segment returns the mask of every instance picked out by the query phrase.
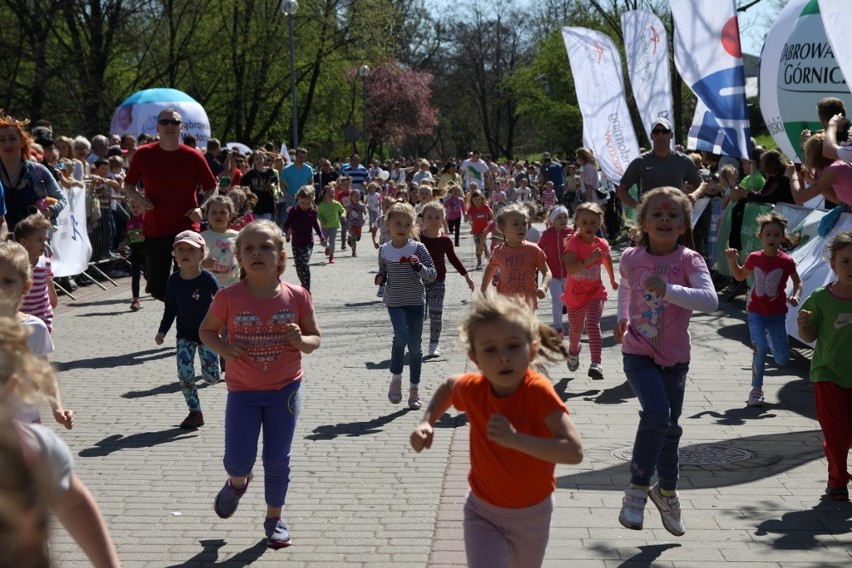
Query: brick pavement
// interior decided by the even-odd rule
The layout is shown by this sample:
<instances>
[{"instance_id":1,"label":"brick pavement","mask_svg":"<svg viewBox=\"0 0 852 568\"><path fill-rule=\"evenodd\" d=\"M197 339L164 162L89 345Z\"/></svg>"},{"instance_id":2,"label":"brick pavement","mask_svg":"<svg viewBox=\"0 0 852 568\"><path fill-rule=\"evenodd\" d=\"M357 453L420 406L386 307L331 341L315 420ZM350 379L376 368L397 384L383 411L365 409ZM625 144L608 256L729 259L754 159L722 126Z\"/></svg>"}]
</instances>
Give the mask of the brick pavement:
<instances>
[{"instance_id":1,"label":"brick pavement","mask_svg":"<svg viewBox=\"0 0 852 568\"><path fill-rule=\"evenodd\" d=\"M129 279L106 291L85 290L74 302L62 297L56 323L57 364L65 404L77 411L75 430L61 433L75 454L77 472L97 497L126 567L289 566L439 567L464 565L461 513L466 488L468 427L453 411L441 421L432 449L416 456L407 446L408 434L421 415L386 402L391 327L372 283L376 252L364 245L357 259L341 253L337 264L326 266L319 246L312 267L316 313L323 335L323 347L304 359L303 409L293 448L293 477L285 511L293 532L293 547L270 551L262 545L263 483L254 483L233 518L223 522L212 513L212 499L226 477L222 467L224 385L201 388L206 425L196 432L178 429L187 409L176 385L172 332L162 348L153 344L162 305L146 298L142 312L129 313ZM604 363L607 379L596 383L584 376L588 358L581 358L581 370L572 374L563 366L551 366L554 383L571 409L587 450L580 466L558 466L557 504L545 566L704 566L711 562L769 566L849 566L852 560L852 504L819 501L826 475L804 357L796 356L788 368L767 370L765 408L746 408L750 355L740 299L709 315L696 315L692 327L694 350L683 416L683 443L693 465L683 465L681 489L687 535L676 539L664 531L654 507L647 509L644 532L627 531L617 523L621 494L628 478L625 456L631 445L639 408L620 370L618 349L606 333ZM444 376L464 370L465 360L456 345L455 330L469 297L463 279L449 273L442 358L424 363L422 384L427 396ZM56 567L86 566L84 557L62 529L55 529L50 543ZM606 306L603 328L611 329L615 318L612 298ZM461 256L470 266L470 237L463 237ZM549 317L548 299L538 312ZM292 266L285 279L296 282Z\"/></svg>"}]
</instances>

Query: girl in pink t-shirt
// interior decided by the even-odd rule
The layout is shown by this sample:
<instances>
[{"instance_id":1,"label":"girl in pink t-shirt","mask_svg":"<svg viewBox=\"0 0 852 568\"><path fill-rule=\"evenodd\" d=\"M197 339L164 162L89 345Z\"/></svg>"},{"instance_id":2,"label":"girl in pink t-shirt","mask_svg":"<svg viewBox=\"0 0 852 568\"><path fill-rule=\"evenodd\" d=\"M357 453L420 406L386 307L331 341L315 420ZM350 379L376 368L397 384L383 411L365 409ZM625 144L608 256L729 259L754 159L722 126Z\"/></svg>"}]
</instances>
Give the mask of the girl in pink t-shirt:
<instances>
[{"instance_id":1,"label":"girl in pink t-shirt","mask_svg":"<svg viewBox=\"0 0 852 568\"><path fill-rule=\"evenodd\" d=\"M620 259L621 281L618 292L618 320L615 330L615 340L622 343L625 374L642 408L630 465L631 480L623 498L619 522L627 528L640 531L643 527L644 508L649 496L659 510L664 527L677 537L685 533L677 491L679 474L678 450L682 429L678 422L682 409L690 355L689 322L693 311L713 312L717 308L718 299L706 265L700 254L692 250L691 203L681 190L673 187L663 187L648 192L640 204L637 223L642 233L638 246L627 249ZM656 470L658 483L650 487Z\"/></svg>"},{"instance_id":2,"label":"girl in pink t-shirt","mask_svg":"<svg viewBox=\"0 0 852 568\"><path fill-rule=\"evenodd\" d=\"M221 519L232 516L251 479L256 458L259 432L263 431L264 441L263 459L267 510L264 525L268 546L276 549L290 545L290 532L281 514L290 480L290 451L300 405L301 353L311 353L321 345L320 331L315 320L310 292L280 280L286 264L285 239L279 227L270 220L257 220L246 226L237 237L236 252L241 271L240 282L220 291L215 297L207 315L200 327L199 336L206 345L228 361L226 380L228 395L225 412L225 453L223 462L229 478L215 499L214 510ZM223 327L228 329L227 340L220 337Z\"/></svg>"},{"instance_id":3,"label":"girl in pink t-shirt","mask_svg":"<svg viewBox=\"0 0 852 568\"><path fill-rule=\"evenodd\" d=\"M577 206L574 217L575 233L567 239L565 255L563 259L566 275L566 281L562 301L568 310L569 330L569 346L568 369L573 372L579 368L580 339L584 325L588 336L591 361L587 375L596 380L604 379L601 356L602 344L600 321L607 294L601 278L601 264L605 267L609 276L612 289L617 290L609 244L606 240L596 235L603 223L604 214L599 205L589 202L585 202Z\"/></svg>"}]
</instances>

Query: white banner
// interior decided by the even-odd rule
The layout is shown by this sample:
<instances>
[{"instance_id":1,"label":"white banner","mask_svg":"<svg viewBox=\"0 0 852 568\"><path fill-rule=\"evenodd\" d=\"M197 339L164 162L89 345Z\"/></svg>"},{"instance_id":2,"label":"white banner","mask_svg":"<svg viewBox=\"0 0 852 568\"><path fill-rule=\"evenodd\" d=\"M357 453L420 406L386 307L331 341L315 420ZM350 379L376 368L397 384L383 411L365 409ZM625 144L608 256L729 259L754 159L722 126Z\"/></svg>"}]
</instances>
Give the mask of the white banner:
<instances>
[{"instance_id":1,"label":"white banner","mask_svg":"<svg viewBox=\"0 0 852 568\"><path fill-rule=\"evenodd\" d=\"M86 220L86 190L82 188L74 188L66 191L68 198L68 204L60 213L57 218L57 226L51 237L50 244L52 252L51 260L54 277L65 277L77 275L85 271L88 265L92 252L92 247L88 236Z\"/></svg>"},{"instance_id":2,"label":"white banner","mask_svg":"<svg viewBox=\"0 0 852 568\"><path fill-rule=\"evenodd\" d=\"M627 65L633 93L648 140L652 143L650 132L655 120L662 117L668 120L674 128L672 96L666 31L662 23L656 15L647 10L633 10L621 13L621 23L623 32Z\"/></svg>"},{"instance_id":3,"label":"white banner","mask_svg":"<svg viewBox=\"0 0 852 568\"><path fill-rule=\"evenodd\" d=\"M852 79L852 45L849 40L848 34L852 31L852 11L849 0L819 0L820 13L826 36L829 42L837 63L845 79L845 84L848 88L849 79ZM851 109L847 108L847 115Z\"/></svg>"},{"instance_id":4,"label":"white banner","mask_svg":"<svg viewBox=\"0 0 852 568\"><path fill-rule=\"evenodd\" d=\"M578 103L583 116L584 141L595 155L605 176L614 183L618 183L629 163L639 155L639 148L627 106L622 78L622 67L618 51L610 38L599 32L579 27L563 27L562 32L577 93Z\"/></svg>"},{"instance_id":5,"label":"white banner","mask_svg":"<svg viewBox=\"0 0 852 568\"><path fill-rule=\"evenodd\" d=\"M712 151L719 146L721 154L749 160L749 149L751 136L745 97L745 76L742 61L738 21L733 0L724 0L720 2L696 2L692 0L671 0L671 11L675 26L674 39L675 63L682 77L705 107L699 118L702 122L692 125L690 132L698 143L696 149ZM721 139L721 145L716 143Z\"/></svg>"}]
</instances>

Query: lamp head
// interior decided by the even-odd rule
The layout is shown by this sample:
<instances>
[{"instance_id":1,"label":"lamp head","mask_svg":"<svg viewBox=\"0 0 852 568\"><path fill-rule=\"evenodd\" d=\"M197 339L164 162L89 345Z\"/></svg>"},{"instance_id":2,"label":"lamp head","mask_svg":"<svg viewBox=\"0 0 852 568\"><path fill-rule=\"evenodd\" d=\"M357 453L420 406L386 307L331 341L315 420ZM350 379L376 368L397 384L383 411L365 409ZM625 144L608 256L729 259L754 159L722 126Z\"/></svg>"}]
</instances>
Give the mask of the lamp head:
<instances>
[{"instance_id":1,"label":"lamp head","mask_svg":"<svg viewBox=\"0 0 852 568\"><path fill-rule=\"evenodd\" d=\"M282 0L280 4L280 10L283 14L287 16L291 16L295 15L298 10L299 6L297 0Z\"/></svg>"}]
</instances>

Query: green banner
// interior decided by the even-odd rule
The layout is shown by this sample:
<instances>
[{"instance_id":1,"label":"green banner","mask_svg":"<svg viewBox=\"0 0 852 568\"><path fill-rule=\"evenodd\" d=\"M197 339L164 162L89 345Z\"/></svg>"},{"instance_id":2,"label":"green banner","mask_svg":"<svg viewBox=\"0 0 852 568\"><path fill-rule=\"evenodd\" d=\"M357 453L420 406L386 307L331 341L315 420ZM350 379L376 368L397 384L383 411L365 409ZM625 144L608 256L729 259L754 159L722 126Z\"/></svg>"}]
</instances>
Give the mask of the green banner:
<instances>
[{"instance_id":1,"label":"green banner","mask_svg":"<svg viewBox=\"0 0 852 568\"><path fill-rule=\"evenodd\" d=\"M773 209L773 204L747 203L745 207L742 225L740 233L742 246L739 252L739 261L741 265L750 253L763 248L757 236L758 226L756 219L759 216L769 212ZM731 229L733 205L726 209L719 231L715 269L722 274L732 277L730 269L724 252L729 246L729 240Z\"/></svg>"}]
</instances>

